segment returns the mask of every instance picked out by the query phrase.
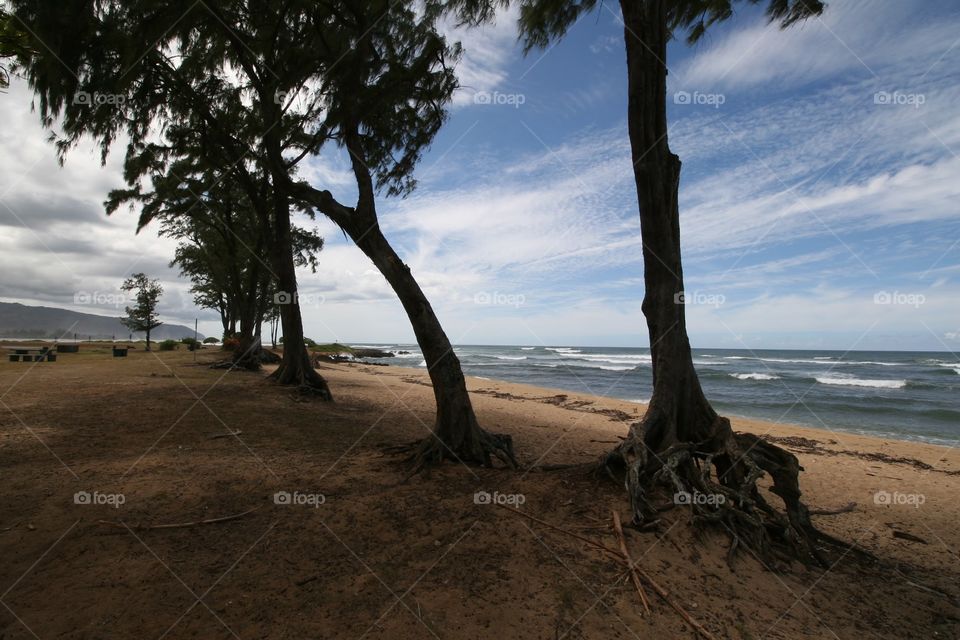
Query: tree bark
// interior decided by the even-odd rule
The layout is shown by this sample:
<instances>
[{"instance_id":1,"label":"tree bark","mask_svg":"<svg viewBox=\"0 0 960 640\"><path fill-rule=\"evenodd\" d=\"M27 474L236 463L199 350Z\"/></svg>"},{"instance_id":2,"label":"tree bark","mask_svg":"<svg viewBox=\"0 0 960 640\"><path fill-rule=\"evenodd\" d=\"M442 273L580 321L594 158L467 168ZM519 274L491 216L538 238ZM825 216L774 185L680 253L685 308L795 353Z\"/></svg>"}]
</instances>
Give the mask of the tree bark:
<instances>
[{"instance_id":1,"label":"tree bark","mask_svg":"<svg viewBox=\"0 0 960 640\"><path fill-rule=\"evenodd\" d=\"M686 329L678 199L681 162L668 146L666 97L667 45L670 38L668 0L621 0L628 71L628 129L637 191L643 246L645 295L642 307L648 327L654 388L647 411L640 422L631 425L627 438L602 461L608 470L622 472L637 525L656 521L663 508L652 501L656 486L668 486L676 504L684 494L698 522L722 523L731 537L731 551L742 544L770 562L789 557L822 564L826 563L815 542L842 544L814 529L800 497L798 475L801 468L793 455L750 434L734 434L729 421L715 412L703 393L694 365ZM785 514L771 507L756 488L756 479L768 472L774 481L772 492L784 500ZM709 502L697 504L701 496Z\"/></svg>"},{"instance_id":2,"label":"tree bark","mask_svg":"<svg viewBox=\"0 0 960 640\"><path fill-rule=\"evenodd\" d=\"M332 400L332 395L324 378L315 371L305 345L298 293L292 242L289 203L285 194L281 194L278 189L274 189L273 206L274 210L272 260L276 274L280 298L274 299L279 305L284 338L282 362L271 377L280 384L297 386L304 391L309 391L327 400Z\"/></svg>"},{"instance_id":3,"label":"tree bark","mask_svg":"<svg viewBox=\"0 0 960 640\"><path fill-rule=\"evenodd\" d=\"M287 182L291 195L326 215L345 232L373 263L392 287L407 314L424 357L432 384L436 403L436 419L432 435L417 444L413 459L415 471L448 460L491 466L493 456L512 468L517 466L511 436L489 433L480 427L471 403L460 363L431 305L410 271L393 249L379 228L373 198L372 183L366 166L354 158L354 168L361 194L356 208L350 208L336 201L328 191L320 191L304 183Z\"/></svg>"},{"instance_id":4,"label":"tree bark","mask_svg":"<svg viewBox=\"0 0 960 640\"><path fill-rule=\"evenodd\" d=\"M491 454L510 466L516 466L510 436L488 433L480 427L470 400L460 362L432 307L408 267L395 252L373 218L360 225L351 225L347 232L357 245L371 260L392 287L406 312L425 360L435 396L436 414L433 435L422 442L416 457L418 466L438 463L445 459L491 466Z\"/></svg>"}]
</instances>

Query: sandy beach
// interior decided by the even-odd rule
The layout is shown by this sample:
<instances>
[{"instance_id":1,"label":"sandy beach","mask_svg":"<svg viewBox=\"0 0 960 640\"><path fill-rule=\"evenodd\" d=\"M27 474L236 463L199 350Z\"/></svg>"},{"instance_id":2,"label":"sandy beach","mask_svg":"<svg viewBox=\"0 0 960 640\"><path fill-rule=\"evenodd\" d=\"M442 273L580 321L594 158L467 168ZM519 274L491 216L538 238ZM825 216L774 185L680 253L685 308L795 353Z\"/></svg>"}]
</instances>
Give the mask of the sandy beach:
<instances>
[{"instance_id":1,"label":"sandy beach","mask_svg":"<svg viewBox=\"0 0 960 640\"><path fill-rule=\"evenodd\" d=\"M7 482L0 506L1 583L0 638L194 637L569 638L698 637L670 605L651 591L648 614L621 566L571 533L616 547L610 512L628 513L622 487L576 470L553 472L477 468L451 464L409 479L400 460L384 449L429 435L434 403L424 370L354 364L322 365L337 402L306 401L265 381L265 373L227 373L204 366L220 354L204 352L196 365L188 352L133 353L115 361L104 350L91 349L40 365L1 362L0 464ZM951 638L960 635L958 612L960 453L944 447L734 418L735 430L764 434L795 453L805 468L801 487L811 509L832 511L856 503L842 514L814 516L818 526L879 556L884 567L869 567L844 557L827 572L795 565L785 572L769 571L743 549L727 564L728 537L721 531L693 528L684 509L668 510L658 531L625 530L632 557L699 623L717 638ZM644 410L640 404L478 378L467 379L478 416L487 429L513 436L518 458L526 465L587 462L608 450ZM566 531L561 533L475 497L483 494Z\"/></svg>"}]
</instances>

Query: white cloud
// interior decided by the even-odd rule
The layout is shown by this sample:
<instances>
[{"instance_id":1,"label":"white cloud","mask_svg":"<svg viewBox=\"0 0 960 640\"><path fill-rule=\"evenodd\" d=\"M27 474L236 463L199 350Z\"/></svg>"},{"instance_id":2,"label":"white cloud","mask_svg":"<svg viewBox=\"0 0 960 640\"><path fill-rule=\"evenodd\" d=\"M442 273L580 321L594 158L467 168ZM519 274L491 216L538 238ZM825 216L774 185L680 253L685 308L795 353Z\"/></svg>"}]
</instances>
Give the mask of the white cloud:
<instances>
[{"instance_id":1,"label":"white cloud","mask_svg":"<svg viewBox=\"0 0 960 640\"><path fill-rule=\"evenodd\" d=\"M915 4L903 2L881 3L849 0L829 3L821 18L812 19L783 31L759 17L745 24L734 19L731 27L714 40L709 37L699 46L691 60L675 69L678 87L690 89L743 89L762 86L766 89L796 86L850 72L860 75L884 77L889 66L899 66L923 73L932 66L956 39L957 20L927 19ZM949 11L949 4L932 2L927 5Z\"/></svg>"}]
</instances>

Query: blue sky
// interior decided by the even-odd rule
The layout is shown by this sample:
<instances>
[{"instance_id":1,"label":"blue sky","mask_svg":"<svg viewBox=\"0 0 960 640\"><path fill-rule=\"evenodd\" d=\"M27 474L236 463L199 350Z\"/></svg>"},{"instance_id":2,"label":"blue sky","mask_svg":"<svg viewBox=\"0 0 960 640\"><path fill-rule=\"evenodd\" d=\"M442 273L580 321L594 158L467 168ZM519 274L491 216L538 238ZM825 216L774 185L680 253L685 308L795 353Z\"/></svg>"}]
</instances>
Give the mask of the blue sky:
<instances>
[{"instance_id":1,"label":"blue sky","mask_svg":"<svg viewBox=\"0 0 960 640\"><path fill-rule=\"evenodd\" d=\"M682 158L681 211L689 330L694 347L958 350L960 342L960 18L950 2L872 2L833 2L822 17L784 32L767 24L759 8L746 7L692 49L679 40L669 48L670 145ZM626 84L622 29L615 6L606 4L580 20L561 44L524 56L517 45L513 15L503 13L495 26L465 32L451 29L449 37L462 40L466 52L458 71L462 83L449 120L418 169L419 189L406 199L380 199L381 226L425 288L454 343L646 346L639 225L626 133ZM105 220L98 203L119 178L119 156L101 170L91 152L78 151L58 170L22 86L14 86L0 101L5 120L16 124L0 133L3 147L20 151L6 162L0 218L11 229L0 241L5 268L3 299L107 313L113 309L74 306L75 291L114 291L125 270L149 270L167 283L164 313L170 321L189 322L197 315L175 273L164 266L173 249L150 229L133 238L134 214ZM317 274L300 274L306 333L317 340L408 343L414 338L400 306L374 266L329 223L303 221L317 226L327 240ZM304 175L348 202L354 192L344 159L330 154L313 161ZM45 260L14 260L10 249L32 243ZM110 246L85 253L77 246L95 233ZM217 333L216 317L204 311L200 330ZM67 205L83 213L70 221L55 214Z\"/></svg>"}]
</instances>

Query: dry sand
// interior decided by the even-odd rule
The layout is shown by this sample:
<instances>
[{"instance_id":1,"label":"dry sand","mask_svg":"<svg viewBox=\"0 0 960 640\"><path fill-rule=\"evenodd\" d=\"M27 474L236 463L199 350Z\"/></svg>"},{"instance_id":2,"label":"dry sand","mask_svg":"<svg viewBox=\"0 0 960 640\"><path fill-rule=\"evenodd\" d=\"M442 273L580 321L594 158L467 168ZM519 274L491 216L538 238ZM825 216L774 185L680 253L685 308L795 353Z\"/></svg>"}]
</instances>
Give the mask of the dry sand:
<instances>
[{"instance_id":1,"label":"dry sand","mask_svg":"<svg viewBox=\"0 0 960 640\"><path fill-rule=\"evenodd\" d=\"M19 638L696 638L689 626L653 592L648 616L618 565L586 544L474 499L480 491L523 502L522 511L615 548L610 512L628 510L621 488L576 472L515 472L450 464L404 483L404 468L382 448L426 436L432 423L433 401L424 370L349 364L323 366L337 402L301 401L257 374L229 373L193 364L191 353L134 353L126 360L109 358L105 349L85 347L50 364L0 363L0 465L5 483L0 502L0 639ZM726 565L727 538L721 532L693 530L683 509L670 510L657 534L626 529L627 544L644 569L717 638L960 638L958 509L960 453L943 447L737 419L734 428L769 435L797 454L806 470L801 483L811 508L829 509L856 502L851 512L815 518L826 531L864 546L886 561L883 571L842 558L829 572L796 566L784 573L770 572L745 552ZM470 377L476 410L485 428L511 434L523 463L585 462L608 450L644 409L639 404ZM166 529L145 528L245 513L225 522ZM74 503L78 490L105 501L122 494L123 505ZM277 491L296 494L296 500L323 504L274 504Z\"/></svg>"}]
</instances>

